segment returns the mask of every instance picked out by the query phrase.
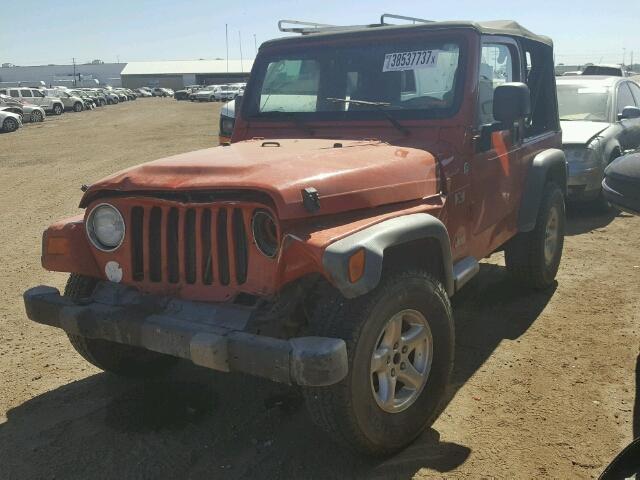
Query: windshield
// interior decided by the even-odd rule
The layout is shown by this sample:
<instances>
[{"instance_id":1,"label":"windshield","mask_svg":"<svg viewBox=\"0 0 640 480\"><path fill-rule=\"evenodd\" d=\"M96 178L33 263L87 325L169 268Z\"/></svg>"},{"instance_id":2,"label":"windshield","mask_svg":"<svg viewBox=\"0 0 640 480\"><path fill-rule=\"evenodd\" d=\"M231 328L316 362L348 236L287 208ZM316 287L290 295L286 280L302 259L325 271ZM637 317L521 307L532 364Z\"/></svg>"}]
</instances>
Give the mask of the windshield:
<instances>
[{"instance_id":1,"label":"windshield","mask_svg":"<svg viewBox=\"0 0 640 480\"><path fill-rule=\"evenodd\" d=\"M574 120L599 121L604 122L609 121L608 108L608 104L610 88L606 86L583 84L557 84L559 113L560 119L565 121Z\"/></svg>"},{"instance_id":2,"label":"windshield","mask_svg":"<svg viewBox=\"0 0 640 480\"><path fill-rule=\"evenodd\" d=\"M309 48L276 55L266 55L261 58L256 69L256 82L252 87L247 109L249 116L269 117L281 113L299 114L314 118L350 118L371 117L373 112L379 111L381 107L389 111L398 111L397 116L406 115L415 117L451 115L454 107L457 73L460 66L460 44L453 42L436 42L423 39L413 39L409 41L352 46Z\"/></svg>"}]
</instances>

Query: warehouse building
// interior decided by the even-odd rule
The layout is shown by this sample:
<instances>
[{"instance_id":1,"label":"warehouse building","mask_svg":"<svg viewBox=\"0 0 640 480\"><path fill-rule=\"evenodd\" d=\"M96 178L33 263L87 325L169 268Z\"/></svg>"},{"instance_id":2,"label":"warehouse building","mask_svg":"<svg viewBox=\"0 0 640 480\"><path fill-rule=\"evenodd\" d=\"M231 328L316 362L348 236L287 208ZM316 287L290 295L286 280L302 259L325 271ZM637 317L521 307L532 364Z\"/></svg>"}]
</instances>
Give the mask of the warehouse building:
<instances>
[{"instance_id":1,"label":"warehouse building","mask_svg":"<svg viewBox=\"0 0 640 480\"><path fill-rule=\"evenodd\" d=\"M171 88L175 90L188 85L205 85L246 82L253 63L252 60L181 60L177 61L166 61L132 62L127 63L121 73L122 86L126 88L136 88L144 86Z\"/></svg>"},{"instance_id":2,"label":"warehouse building","mask_svg":"<svg viewBox=\"0 0 640 480\"><path fill-rule=\"evenodd\" d=\"M103 85L120 86L120 74L126 63L99 63L59 65L21 66L16 66L5 63L0 69L0 83L16 83L20 82L26 85L35 84L56 85L72 86L74 84L84 86Z\"/></svg>"}]
</instances>

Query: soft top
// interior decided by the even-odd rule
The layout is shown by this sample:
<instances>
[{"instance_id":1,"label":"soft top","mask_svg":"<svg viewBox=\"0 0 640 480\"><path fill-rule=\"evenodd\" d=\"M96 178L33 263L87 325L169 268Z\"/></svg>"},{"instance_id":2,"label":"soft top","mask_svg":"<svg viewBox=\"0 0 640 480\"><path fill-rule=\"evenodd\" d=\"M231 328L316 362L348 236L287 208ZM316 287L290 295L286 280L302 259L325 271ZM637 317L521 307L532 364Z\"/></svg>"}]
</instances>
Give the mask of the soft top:
<instances>
[{"instance_id":1,"label":"soft top","mask_svg":"<svg viewBox=\"0 0 640 480\"><path fill-rule=\"evenodd\" d=\"M503 35L523 38L544 44L551 47L553 43L550 37L537 35L527 29L515 21L511 20L480 21L479 22L467 21L447 21L396 25L380 24L349 26L329 26L318 29L319 32L304 36L313 38L330 36L351 35L355 33L397 30L411 29L422 30L444 30L462 28L473 29L482 34L493 35ZM293 38L300 39L300 37L287 36L287 37L278 38L268 41L262 44L266 46L294 41Z\"/></svg>"}]
</instances>

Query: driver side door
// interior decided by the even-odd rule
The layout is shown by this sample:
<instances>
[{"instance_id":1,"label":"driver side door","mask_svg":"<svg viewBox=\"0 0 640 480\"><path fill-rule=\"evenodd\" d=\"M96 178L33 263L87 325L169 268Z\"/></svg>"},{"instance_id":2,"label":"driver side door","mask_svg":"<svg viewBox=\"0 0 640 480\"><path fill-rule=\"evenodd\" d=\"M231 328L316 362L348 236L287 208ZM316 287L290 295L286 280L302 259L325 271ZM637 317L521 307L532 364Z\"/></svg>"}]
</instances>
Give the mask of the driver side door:
<instances>
[{"instance_id":1,"label":"driver side door","mask_svg":"<svg viewBox=\"0 0 640 480\"><path fill-rule=\"evenodd\" d=\"M495 89L501 84L521 81L521 62L518 45L511 38L492 38L482 42L479 76L475 147L475 152L471 163L468 168L472 175L473 195L472 201L474 249L478 258L489 253L504 241L517 206L518 171L522 141L519 128L496 129L490 135L490 141L482 142L483 130L490 131L495 123L493 115L493 98Z\"/></svg>"}]
</instances>

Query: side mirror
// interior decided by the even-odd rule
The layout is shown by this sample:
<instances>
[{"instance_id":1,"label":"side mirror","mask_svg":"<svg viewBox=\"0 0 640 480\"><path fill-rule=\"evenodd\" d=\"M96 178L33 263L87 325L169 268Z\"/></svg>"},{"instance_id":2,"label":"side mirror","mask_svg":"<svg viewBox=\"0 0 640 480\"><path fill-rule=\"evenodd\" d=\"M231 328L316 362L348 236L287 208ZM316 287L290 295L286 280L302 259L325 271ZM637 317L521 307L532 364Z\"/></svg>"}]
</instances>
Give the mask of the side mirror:
<instances>
[{"instance_id":1,"label":"side mirror","mask_svg":"<svg viewBox=\"0 0 640 480\"><path fill-rule=\"evenodd\" d=\"M530 115L531 113L530 90L526 84L520 82L504 83L494 89L493 104L493 115L496 121L509 125Z\"/></svg>"},{"instance_id":2,"label":"side mirror","mask_svg":"<svg viewBox=\"0 0 640 480\"><path fill-rule=\"evenodd\" d=\"M633 119L640 118L640 108L633 106L627 106L623 108L622 113L618 114L618 120L627 119Z\"/></svg>"}]
</instances>

